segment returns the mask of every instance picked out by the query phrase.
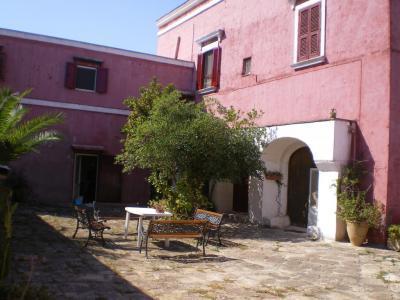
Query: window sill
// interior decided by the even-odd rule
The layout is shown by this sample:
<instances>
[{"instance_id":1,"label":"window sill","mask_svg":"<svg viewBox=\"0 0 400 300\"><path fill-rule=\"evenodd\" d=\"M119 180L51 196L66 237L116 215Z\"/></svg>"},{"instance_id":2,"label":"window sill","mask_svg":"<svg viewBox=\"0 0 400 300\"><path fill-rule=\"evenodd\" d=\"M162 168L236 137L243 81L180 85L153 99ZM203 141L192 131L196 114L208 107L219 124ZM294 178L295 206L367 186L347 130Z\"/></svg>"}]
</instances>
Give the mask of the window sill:
<instances>
[{"instance_id":1,"label":"window sill","mask_svg":"<svg viewBox=\"0 0 400 300\"><path fill-rule=\"evenodd\" d=\"M208 87L197 91L198 94L201 95L212 93L217 91L217 88L215 87Z\"/></svg>"},{"instance_id":2,"label":"window sill","mask_svg":"<svg viewBox=\"0 0 400 300\"><path fill-rule=\"evenodd\" d=\"M79 88L75 88L76 91L80 91L84 92L95 93L96 91L95 90L83 89Z\"/></svg>"},{"instance_id":3,"label":"window sill","mask_svg":"<svg viewBox=\"0 0 400 300\"><path fill-rule=\"evenodd\" d=\"M291 65L292 68L296 70L303 69L309 67L318 65L322 64L326 62L326 57L324 56L320 56L304 61L298 62L294 64Z\"/></svg>"}]
</instances>

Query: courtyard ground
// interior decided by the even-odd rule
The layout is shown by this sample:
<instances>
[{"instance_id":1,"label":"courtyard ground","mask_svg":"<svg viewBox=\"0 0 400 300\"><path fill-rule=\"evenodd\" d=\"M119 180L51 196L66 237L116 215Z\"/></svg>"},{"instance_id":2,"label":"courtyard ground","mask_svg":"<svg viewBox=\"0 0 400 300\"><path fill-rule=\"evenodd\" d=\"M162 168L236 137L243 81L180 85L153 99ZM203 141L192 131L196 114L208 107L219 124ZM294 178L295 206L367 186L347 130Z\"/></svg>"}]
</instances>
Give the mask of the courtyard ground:
<instances>
[{"instance_id":1,"label":"courtyard ground","mask_svg":"<svg viewBox=\"0 0 400 300\"><path fill-rule=\"evenodd\" d=\"M310 242L304 234L271 229L245 224L224 224L222 233L223 247L211 242L206 248L207 256L202 258L201 252L196 252L194 240L171 241L169 249L165 248L161 240L150 244L149 259L137 251L134 233L136 229L135 221L130 223L130 235L126 241L123 237L124 218L107 220L111 230L104 235L108 243L105 248L93 241L85 249L81 248L88 233L80 231L74 241L71 237L76 227L72 212L52 209L20 207L16 216L13 267L13 280L30 277L33 286L46 286L55 299L280 299L400 299L400 254L392 251L368 247L353 247L346 243Z\"/></svg>"}]
</instances>

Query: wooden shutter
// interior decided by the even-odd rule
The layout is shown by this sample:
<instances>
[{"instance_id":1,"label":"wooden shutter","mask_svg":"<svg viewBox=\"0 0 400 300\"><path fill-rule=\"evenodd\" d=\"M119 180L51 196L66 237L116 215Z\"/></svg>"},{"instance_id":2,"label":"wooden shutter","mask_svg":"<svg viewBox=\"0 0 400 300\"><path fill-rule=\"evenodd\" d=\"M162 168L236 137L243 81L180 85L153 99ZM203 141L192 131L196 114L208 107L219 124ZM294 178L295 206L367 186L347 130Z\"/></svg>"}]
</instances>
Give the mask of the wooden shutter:
<instances>
[{"instance_id":1,"label":"wooden shutter","mask_svg":"<svg viewBox=\"0 0 400 300\"><path fill-rule=\"evenodd\" d=\"M212 80L212 84L211 82L212 87L218 88L219 86L220 73L221 57L221 48L219 47L215 49L213 49L213 65Z\"/></svg>"},{"instance_id":2,"label":"wooden shutter","mask_svg":"<svg viewBox=\"0 0 400 300\"><path fill-rule=\"evenodd\" d=\"M320 47L321 13L321 5L317 3L317 5L303 9L304 10L299 11L298 36L298 61L303 61L320 55Z\"/></svg>"},{"instance_id":3,"label":"wooden shutter","mask_svg":"<svg viewBox=\"0 0 400 300\"><path fill-rule=\"evenodd\" d=\"M65 86L66 88L71 89L75 89L76 85L76 78L77 68L75 64L70 62L68 62L66 66Z\"/></svg>"},{"instance_id":4,"label":"wooden shutter","mask_svg":"<svg viewBox=\"0 0 400 300\"><path fill-rule=\"evenodd\" d=\"M298 61L302 61L308 59L309 57L309 9L304 9L299 12L298 37Z\"/></svg>"},{"instance_id":5,"label":"wooden shutter","mask_svg":"<svg viewBox=\"0 0 400 300\"><path fill-rule=\"evenodd\" d=\"M96 92L101 93L105 93L107 92L108 74L108 69L104 68L99 68L97 69L96 88Z\"/></svg>"},{"instance_id":6,"label":"wooden shutter","mask_svg":"<svg viewBox=\"0 0 400 300\"><path fill-rule=\"evenodd\" d=\"M317 5L312 7L311 6L310 13L310 45L309 47L310 51L309 58L316 57L320 56L320 22L321 24L320 17L321 13L319 12L321 11L320 4Z\"/></svg>"},{"instance_id":7,"label":"wooden shutter","mask_svg":"<svg viewBox=\"0 0 400 300\"><path fill-rule=\"evenodd\" d=\"M5 54L2 49L2 47L0 47L0 80L2 80L2 82L5 78Z\"/></svg>"},{"instance_id":8,"label":"wooden shutter","mask_svg":"<svg viewBox=\"0 0 400 300\"><path fill-rule=\"evenodd\" d=\"M199 54L198 56L197 73L197 90L199 90L203 89L203 54Z\"/></svg>"}]
</instances>

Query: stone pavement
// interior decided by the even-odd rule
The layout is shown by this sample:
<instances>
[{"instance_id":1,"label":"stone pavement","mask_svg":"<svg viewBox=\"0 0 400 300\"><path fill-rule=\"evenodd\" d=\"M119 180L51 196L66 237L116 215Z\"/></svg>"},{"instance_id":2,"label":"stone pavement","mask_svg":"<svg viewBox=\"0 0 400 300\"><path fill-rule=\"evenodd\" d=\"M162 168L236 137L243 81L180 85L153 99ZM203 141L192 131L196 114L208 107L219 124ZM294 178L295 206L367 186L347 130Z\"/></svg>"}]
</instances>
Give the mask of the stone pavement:
<instances>
[{"instance_id":1,"label":"stone pavement","mask_svg":"<svg viewBox=\"0 0 400 300\"><path fill-rule=\"evenodd\" d=\"M92 241L86 249L81 249L87 233L81 230L75 241L71 239L75 226L75 221L71 216L26 207L19 209L15 224L14 260L13 277L20 279L31 275L33 286L45 285L56 299L242 299L400 299L400 253L367 247L353 247L347 243L310 242L304 234L283 231L242 224L225 224L223 230L223 247L211 242L207 247L207 255L204 259L195 249L195 242L190 240L173 241L167 250L161 240L150 244L149 259L138 253L134 236L135 222L130 223L130 234L127 240L123 239L123 218L107 221L112 228L105 236L107 243L106 249Z\"/></svg>"}]
</instances>

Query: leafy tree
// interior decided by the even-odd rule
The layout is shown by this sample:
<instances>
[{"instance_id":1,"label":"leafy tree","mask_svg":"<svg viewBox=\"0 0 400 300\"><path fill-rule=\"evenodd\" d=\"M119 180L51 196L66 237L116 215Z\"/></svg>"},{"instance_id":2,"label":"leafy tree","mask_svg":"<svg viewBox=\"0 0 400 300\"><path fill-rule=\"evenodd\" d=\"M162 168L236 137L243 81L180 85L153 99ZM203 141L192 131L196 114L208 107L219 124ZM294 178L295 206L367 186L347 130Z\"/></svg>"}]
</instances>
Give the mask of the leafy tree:
<instances>
[{"instance_id":1,"label":"leafy tree","mask_svg":"<svg viewBox=\"0 0 400 300\"><path fill-rule=\"evenodd\" d=\"M259 114L256 110L245 115L231 107L226 109L215 100L209 100L205 103L195 103L185 101L180 93L172 86L163 87L154 80L146 87L142 88L138 98L131 97L125 100L125 104L130 108L131 112L127 122L123 129L126 136L122 153L117 156L117 162L124 166L124 171L130 171L136 168L149 169L151 173L149 181L163 197L169 208L179 215L189 215L195 207L208 205L208 199L201 193L205 183L228 180L233 181L238 181L247 176L262 176L264 165L260 156L260 149L265 131L254 126Z\"/></svg>"},{"instance_id":2,"label":"leafy tree","mask_svg":"<svg viewBox=\"0 0 400 300\"><path fill-rule=\"evenodd\" d=\"M38 146L46 142L59 140L59 136L57 132L53 130L47 130L48 127L62 122L62 114L47 114L24 121L23 119L29 111L21 105L21 101L30 91L26 91L21 93L12 93L10 89L5 88L0 90L0 164L5 164L20 157L27 152L36 151Z\"/></svg>"}]
</instances>

